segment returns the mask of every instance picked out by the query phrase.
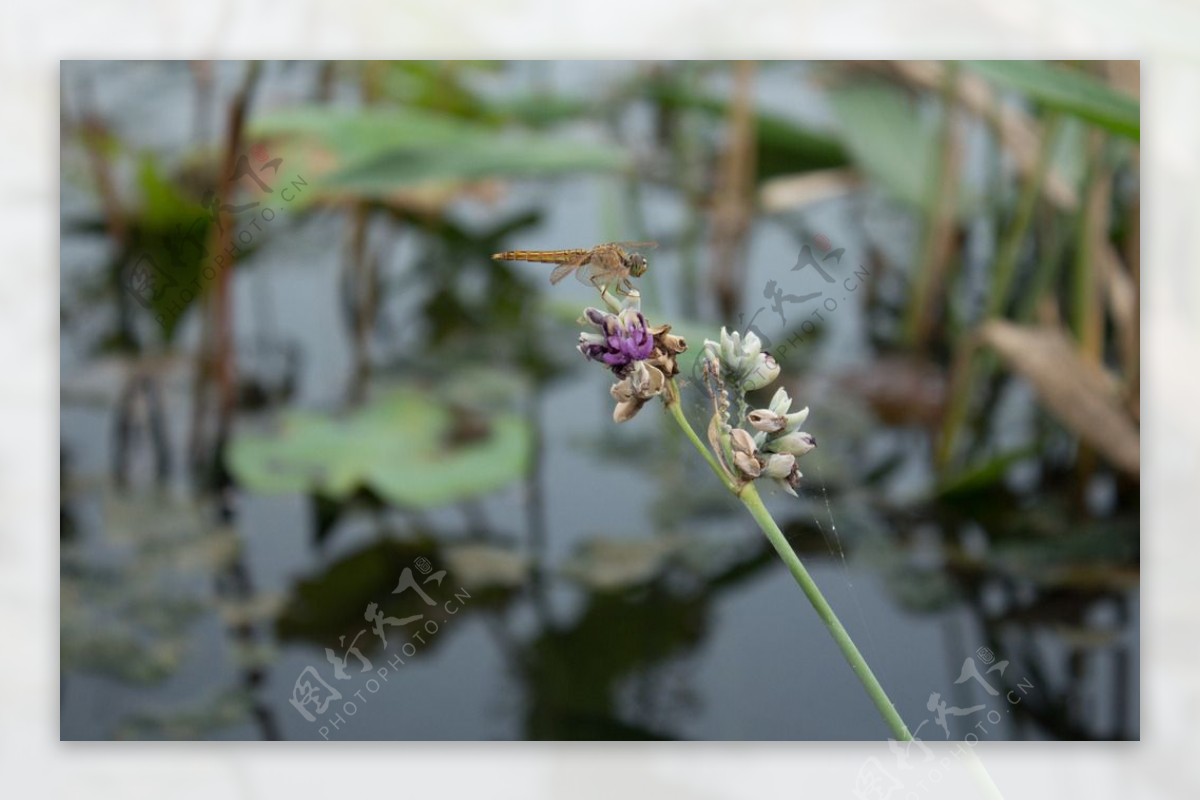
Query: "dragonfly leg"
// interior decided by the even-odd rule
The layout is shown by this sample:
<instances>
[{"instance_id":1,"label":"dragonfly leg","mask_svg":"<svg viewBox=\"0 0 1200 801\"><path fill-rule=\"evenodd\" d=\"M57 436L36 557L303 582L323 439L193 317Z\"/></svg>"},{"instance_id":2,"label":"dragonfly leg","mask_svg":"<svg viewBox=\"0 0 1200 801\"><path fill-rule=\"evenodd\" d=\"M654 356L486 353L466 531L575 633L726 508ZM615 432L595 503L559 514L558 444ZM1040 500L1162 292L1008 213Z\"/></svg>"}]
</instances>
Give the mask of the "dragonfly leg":
<instances>
[{"instance_id":1,"label":"dragonfly leg","mask_svg":"<svg viewBox=\"0 0 1200 801\"><path fill-rule=\"evenodd\" d=\"M608 288L607 284L602 285L597 283L596 276L592 276L589 280L593 287L600 291L600 294L602 302L606 301Z\"/></svg>"}]
</instances>

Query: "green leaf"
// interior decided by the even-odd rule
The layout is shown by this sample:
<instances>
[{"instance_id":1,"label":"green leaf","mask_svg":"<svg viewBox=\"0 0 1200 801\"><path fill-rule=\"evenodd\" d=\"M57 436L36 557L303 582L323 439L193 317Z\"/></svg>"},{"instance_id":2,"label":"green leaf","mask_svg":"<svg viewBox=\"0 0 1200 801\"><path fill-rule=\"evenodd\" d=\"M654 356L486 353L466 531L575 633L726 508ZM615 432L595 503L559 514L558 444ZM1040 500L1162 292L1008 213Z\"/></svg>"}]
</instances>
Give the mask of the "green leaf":
<instances>
[{"instance_id":1,"label":"green leaf","mask_svg":"<svg viewBox=\"0 0 1200 801\"><path fill-rule=\"evenodd\" d=\"M530 436L524 419L507 413L484 417L465 410L452 411L434 397L407 387L386 396L351 416L339 419L311 413L289 412L276 435L238 435L229 448L229 468L241 484L257 492L314 492L336 500L346 499L361 489L369 490L392 504L426 510L496 490L524 474L529 460Z\"/></svg>"},{"instance_id":2,"label":"green leaf","mask_svg":"<svg viewBox=\"0 0 1200 801\"><path fill-rule=\"evenodd\" d=\"M836 138L777 115L759 112L755 115L756 157L757 179L761 181L774 176L845 166L850 156ZM692 109L714 118L723 118L729 115L729 103L724 100L689 91L675 82L660 81L649 86L651 97L668 107Z\"/></svg>"},{"instance_id":3,"label":"green leaf","mask_svg":"<svg viewBox=\"0 0 1200 801\"><path fill-rule=\"evenodd\" d=\"M1136 141L1140 141L1140 105L1137 100L1111 88L1099 80L1081 71L1064 66L1037 61L976 61L967 63L971 69L1000 86L1022 92L1041 105L1080 117L1109 131Z\"/></svg>"},{"instance_id":4,"label":"green leaf","mask_svg":"<svg viewBox=\"0 0 1200 801\"><path fill-rule=\"evenodd\" d=\"M1087 153L1086 140L1088 129L1086 124L1078 118L1064 117L1051 154L1051 169L1061 177L1077 193L1082 193L1087 169Z\"/></svg>"},{"instance_id":5,"label":"green leaf","mask_svg":"<svg viewBox=\"0 0 1200 801\"><path fill-rule=\"evenodd\" d=\"M978 492L988 490L1002 483L1007 473L1011 467L1037 455L1037 448L1030 446L1026 446L998 454L965 468L939 483L934 492L935 497L944 500L969 497Z\"/></svg>"},{"instance_id":6,"label":"green leaf","mask_svg":"<svg viewBox=\"0 0 1200 801\"><path fill-rule=\"evenodd\" d=\"M929 177L934 168L935 131L918 117L918 109L896 90L882 85L837 87L829 92L829 98L842 124L842 139L858 166L898 200L920 209L925 204Z\"/></svg>"},{"instance_id":7,"label":"green leaf","mask_svg":"<svg viewBox=\"0 0 1200 801\"><path fill-rule=\"evenodd\" d=\"M534 128L543 128L565 122L575 121L595 112L598 107L592 102L581 98L545 92L536 92L528 94L517 95L497 102L492 107L495 114L503 119Z\"/></svg>"},{"instance_id":8,"label":"green leaf","mask_svg":"<svg viewBox=\"0 0 1200 801\"><path fill-rule=\"evenodd\" d=\"M376 157L391 150L399 151L440 144L451 147L470 139L472 130L482 130L454 118L423 111L393 109L339 110L321 106L300 106L264 116L251 125L251 133L257 137L312 137L340 157L351 161Z\"/></svg>"},{"instance_id":9,"label":"green leaf","mask_svg":"<svg viewBox=\"0 0 1200 801\"><path fill-rule=\"evenodd\" d=\"M396 105L430 110L454 117L489 122L494 115L485 100L471 85L471 78L475 73L496 71L501 65L497 63L457 61L390 61L386 62L368 62L364 70L369 76L376 68L382 71L378 82L381 96Z\"/></svg>"},{"instance_id":10,"label":"green leaf","mask_svg":"<svg viewBox=\"0 0 1200 801\"><path fill-rule=\"evenodd\" d=\"M205 264L210 215L201 205L188 199L163 175L153 160L146 156L139 165L138 182L142 197L141 213L133 225L136 238L129 280L143 298L152 298L150 311L161 325L167 340L171 339L185 311L207 288L209 282L203 278L202 268Z\"/></svg>"},{"instance_id":11,"label":"green leaf","mask_svg":"<svg viewBox=\"0 0 1200 801\"><path fill-rule=\"evenodd\" d=\"M373 109L351 112L300 107L261 119L254 128L255 135L305 140L327 151L308 162L323 164L326 172L315 181L320 188L352 191L374 197L397 190L438 182L465 181L495 176L513 177L544 176L580 172L604 172L624 170L630 165L624 150L611 145L517 132L498 132L493 126L410 109Z\"/></svg>"},{"instance_id":12,"label":"green leaf","mask_svg":"<svg viewBox=\"0 0 1200 801\"><path fill-rule=\"evenodd\" d=\"M614 148L545 137L509 137L493 134L488 138L471 139L452 148L441 145L390 151L371 159L347 167L322 180L330 188L354 190L367 193L385 192L396 187L434 181L455 180L471 180L497 176L514 177L539 177L578 172L599 172L618 171L625 167L624 156Z\"/></svg>"}]
</instances>

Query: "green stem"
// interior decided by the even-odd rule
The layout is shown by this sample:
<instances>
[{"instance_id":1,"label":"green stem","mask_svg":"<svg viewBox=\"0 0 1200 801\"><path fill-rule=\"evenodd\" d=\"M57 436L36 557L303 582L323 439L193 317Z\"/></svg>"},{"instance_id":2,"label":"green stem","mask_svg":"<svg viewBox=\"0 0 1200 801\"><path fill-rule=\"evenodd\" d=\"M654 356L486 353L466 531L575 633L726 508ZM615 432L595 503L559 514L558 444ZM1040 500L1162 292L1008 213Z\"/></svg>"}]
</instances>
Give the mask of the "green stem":
<instances>
[{"instance_id":1,"label":"green stem","mask_svg":"<svg viewBox=\"0 0 1200 801\"><path fill-rule=\"evenodd\" d=\"M1097 263L1099 245L1105 241L1107 227L1109 198L1107 188L1110 178L1104 155L1105 141L1101 132L1092 131L1089 146L1089 171L1080 205L1081 217L1076 233L1077 238L1072 277L1071 319L1072 326L1080 343L1080 353L1099 365L1102 346L1102 310Z\"/></svg>"},{"instance_id":2,"label":"green stem","mask_svg":"<svg viewBox=\"0 0 1200 801\"><path fill-rule=\"evenodd\" d=\"M701 454L722 483L730 492L737 493L736 486L709 449L699 437L684 415L679 399L678 387L673 379L669 379L667 408L692 444Z\"/></svg>"},{"instance_id":3,"label":"green stem","mask_svg":"<svg viewBox=\"0 0 1200 801\"><path fill-rule=\"evenodd\" d=\"M1041 144L1034 171L1029 177L1021 191L1013 221L999 248L996 258L987 310L987 317L998 317L1002 316L1007 303L1021 248L1025 241L1045 176L1049 169L1058 135L1062 124L1061 117L1051 113L1044 125Z\"/></svg>"},{"instance_id":4,"label":"green stem","mask_svg":"<svg viewBox=\"0 0 1200 801\"><path fill-rule=\"evenodd\" d=\"M739 497L777 552L814 608L891 731L894 738L900 741L912 741L912 735L869 666L844 627L763 503L754 483L744 485Z\"/></svg>"},{"instance_id":5,"label":"green stem","mask_svg":"<svg viewBox=\"0 0 1200 801\"><path fill-rule=\"evenodd\" d=\"M729 476L691 426L682 411L677 384L673 378L668 380L666 402L668 409L688 439L709 465L725 487L735 494L751 514L795 579L835 641L896 739L900 741L910 741L914 738L859 650L765 506L753 483L742 483ZM990 798L1004 798L986 769L971 747L967 752L967 765Z\"/></svg>"},{"instance_id":6,"label":"green stem","mask_svg":"<svg viewBox=\"0 0 1200 801\"><path fill-rule=\"evenodd\" d=\"M775 522L764 505L753 483L735 483L716 460L688 422L679 403L677 386L672 379L668 387L668 409L688 438L729 490L735 494L751 514L775 549L818 614L897 740L908 741L913 737L848 633Z\"/></svg>"}]
</instances>

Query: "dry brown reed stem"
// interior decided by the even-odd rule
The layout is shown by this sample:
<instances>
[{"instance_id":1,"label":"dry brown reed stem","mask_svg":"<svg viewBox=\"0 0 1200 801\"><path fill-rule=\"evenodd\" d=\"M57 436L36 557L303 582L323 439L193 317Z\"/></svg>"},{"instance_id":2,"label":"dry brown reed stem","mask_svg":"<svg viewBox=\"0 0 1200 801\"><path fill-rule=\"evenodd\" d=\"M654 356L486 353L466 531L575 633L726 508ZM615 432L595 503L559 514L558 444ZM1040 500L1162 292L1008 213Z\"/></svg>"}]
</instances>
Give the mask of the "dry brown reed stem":
<instances>
[{"instance_id":1,"label":"dry brown reed stem","mask_svg":"<svg viewBox=\"0 0 1200 801\"><path fill-rule=\"evenodd\" d=\"M728 140L718 168L718 182L712 216L712 241L714 290L722 319L734 319L740 302L740 288L744 274L744 255L746 238L752 222L755 191L756 157L756 137L753 95L753 84L756 66L752 63L743 61L735 64L733 96L729 111Z\"/></svg>"}]
</instances>

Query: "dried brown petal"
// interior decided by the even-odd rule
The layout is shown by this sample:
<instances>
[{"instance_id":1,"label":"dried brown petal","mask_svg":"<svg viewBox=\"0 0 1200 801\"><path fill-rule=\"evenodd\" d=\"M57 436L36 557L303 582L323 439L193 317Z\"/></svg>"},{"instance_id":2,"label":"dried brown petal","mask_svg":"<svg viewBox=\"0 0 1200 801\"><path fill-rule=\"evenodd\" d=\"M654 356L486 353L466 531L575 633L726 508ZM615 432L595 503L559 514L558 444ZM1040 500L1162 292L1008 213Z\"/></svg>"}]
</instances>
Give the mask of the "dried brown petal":
<instances>
[{"instance_id":1,"label":"dried brown petal","mask_svg":"<svg viewBox=\"0 0 1200 801\"><path fill-rule=\"evenodd\" d=\"M631 376L632 388L634 397L644 400L657 395L663 391L666 379L663 371L653 365L641 361Z\"/></svg>"},{"instance_id":2,"label":"dried brown petal","mask_svg":"<svg viewBox=\"0 0 1200 801\"><path fill-rule=\"evenodd\" d=\"M751 478L757 478L761 472L761 466L757 458L750 454L739 451L735 451L734 456L734 461L736 465L742 473Z\"/></svg>"},{"instance_id":3,"label":"dried brown petal","mask_svg":"<svg viewBox=\"0 0 1200 801\"><path fill-rule=\"evenodd\" d=\"M757 449L752 436L746 430L739 428L733 428L730 434L732 448L735 453L744 453L749 455L753 455Z\"/></svg>"},{"instance_id":4,"label":"dried brown petal","mask_svg":"<svg viewBox=\"0 0 1200 801\"><path fill-rule=\"evenodd\" d=\"M619 402L624 402L634 398L634 393L631 379L627 377L612 385L610 389L610 393L613 398Z\"/></svg>"},{"instance_id":5,"label":"dried brown petal","mask_svg":"<svg viewBox=\"0 0 1200 801\"><path fill-rule=\"evenodd\" d=\"M645 402L635 399L628 400L619 402L614 409L613 416L614 422L619 423L625 422L633 418L643 406Z\"/></svg>"},{"instance_id":6,"label":"dried brown petal","mask_svg":"<svg viewBox=\"0 0 1200 801\"><path fill-rule=\"evenodd\" d=\"M658 369L666 376L672 376L677 375L679 371L675 357L664 352L657 348L647 363Z\"/></svg>"}]
</instances>

